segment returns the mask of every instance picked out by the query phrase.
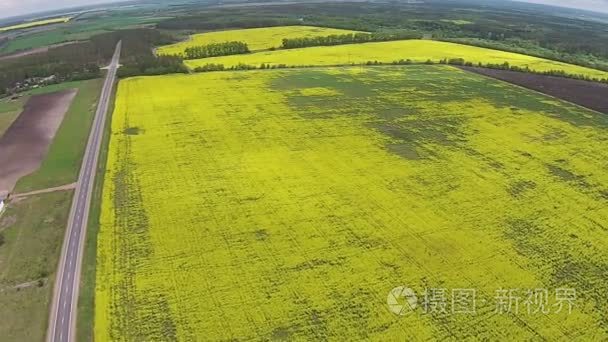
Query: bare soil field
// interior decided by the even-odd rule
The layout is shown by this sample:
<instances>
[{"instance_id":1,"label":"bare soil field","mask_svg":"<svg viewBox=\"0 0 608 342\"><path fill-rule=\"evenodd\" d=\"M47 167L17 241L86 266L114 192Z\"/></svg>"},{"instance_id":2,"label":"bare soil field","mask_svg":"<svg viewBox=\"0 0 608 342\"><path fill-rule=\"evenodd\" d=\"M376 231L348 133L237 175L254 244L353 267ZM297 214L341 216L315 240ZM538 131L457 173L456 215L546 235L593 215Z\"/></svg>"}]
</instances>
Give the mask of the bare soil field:
<instances>
[{"instance_id":1,"label":"bare soil field","mask_svg":"<svg viewBox=\"0 0 608 342\"><path fill-rule=\"evenodd\" d=\"M77 91L74 88L54 93L34 96L27 102L23 111L0 139L0 196L10 193L19 179L38 169L47 153L50 145Z\"/></svg>"},{"instance_id":2,"label":"bare soil field","mask_svg":"<svg viewBox=\"0 0 608 342\"><path fill-rule=\"evenodd\" d=\"M549 95L604 113L608 114L608 85L600 83L550 76L541 75L511 71L490 69L471 67L460 67L464 70L501 80L543 93Z\"/></svg>"}]
</instances>

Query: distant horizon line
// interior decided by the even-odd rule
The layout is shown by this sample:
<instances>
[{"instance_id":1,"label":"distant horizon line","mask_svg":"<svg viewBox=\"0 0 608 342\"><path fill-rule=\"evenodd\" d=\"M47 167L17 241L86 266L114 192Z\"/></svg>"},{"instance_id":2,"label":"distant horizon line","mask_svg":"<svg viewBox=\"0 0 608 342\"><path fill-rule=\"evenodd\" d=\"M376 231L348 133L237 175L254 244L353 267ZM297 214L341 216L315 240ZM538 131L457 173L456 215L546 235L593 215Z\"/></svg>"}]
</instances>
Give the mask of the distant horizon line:
<instances>
[{"instance_id":1,"label":"distant horizon line","mask_svg":"<svg viewBox=\"0 0 608 342\"><path fill-rule=\"evenodd\" d=\"M51 9L40 11L28 12L28 13L12 15L4 17L0 17L0 21L15 19L28 19L35 16L49 14L48 16L41 16L41 18L51 17L55 14L59 15L63 14L67 14L66 11L82 9L90 7L92 8L102 6L113 5L117 5L125 3L143 2L144 0L103 0L86 5L81 5L61 7L55 9ZM510 2L531 4L541 6L553 7L568 10L575 10L603 15L608 15L608 8L604 10L593 10L585 8L567 6L555 4L549 4L533 1L535 0L505 0ZM302 3L319 1L317 0L303 0ZM340 0L328 0L328 2L340 2ZM247 0L243 0L243 4L247 2ZM274 2L276 1L270 0L267 2ZM367 0L367 2L371 2L371 0ZM401 1L406 2L406 0L402 0ZM420 0L424 2L426 0Z\"/></svg>"},{"instance_id":2,"label":"distant horizon line","mask_svg":"<svg viewBox=\"0 0 608 342\"><path fill-rule=\"evenodd\" d=\"M120 0L116 1L110 0L101 0L100 2L96 2L89 4L78 5L62 7L57 8L31 12L3 17L0 17L0 21L15 19L29 19L36 16L41 16L41 18L51 17L57 15L67 14L71 11L77 12L77 10L82 9L99 7L111 5L118 5L124 3L139 2L144 0ZM44 15L48 13L48 17Z\"/></svg>"}]
</instances>

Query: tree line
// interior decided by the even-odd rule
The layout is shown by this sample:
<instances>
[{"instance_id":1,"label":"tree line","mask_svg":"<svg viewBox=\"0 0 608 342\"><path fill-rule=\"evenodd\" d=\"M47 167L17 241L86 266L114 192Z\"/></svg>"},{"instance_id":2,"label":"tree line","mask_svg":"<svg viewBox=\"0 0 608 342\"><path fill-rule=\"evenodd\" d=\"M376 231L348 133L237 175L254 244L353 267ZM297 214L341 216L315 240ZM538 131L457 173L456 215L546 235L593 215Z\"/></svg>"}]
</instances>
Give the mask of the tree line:
<instances>
[{"instance_id":1,"label":"tree line","mask_svg":"<svg viewBox=\"0 0 608 342\"><path fill-rule=\"evenodd\" d=\"M392 1L387 3L354 2L336 3L292 4L238 8L209 9L189 16L168 19L159 23L158 27L166 29L189 29L202 30L287 25L307 25L350 29L359 31L378 32L389 30L407 31L441 40L466 39L468 45L483 46L508 51L513 49L524 50L526 54L552 59L558 58L563 61L595 68L608 68L608 33L604 28L605 24L577 18L557 16L553 14L519 8L526 4L519 4L515 7L491 9L480 3L470 2L466 4L449 2L428 2L420 3L415 6ZM456 17L470 22L466 24L457 24L444 19L452 19Z\"/></svg>"},{"instance_id":2,"label":"tree line","mask_svg":"<svg viewBox=\"0 0 608 342\"><path fill-rule=\"evenodd\" d=\"M585 75L568 73L562 70L537 71L529 68L528 66L523 67L512 65L508 62L500 63L474 63L461 58L455 58L447 59L436 61L429 59L425 61L414 61L410 59L401 59L386 63L375 60L356 64L355 63L345 64L352 66L358 65L359 66L400 65L411 65L418 64L431 65L438 64L473 67L502 70L507 70L519 72L567 78L608 84L608 78L596 78ZM220 64L210 63L193 69L194 72L228 71L243 70L254 70L296 68L304 68L319 67L315 65L295 65L262 63L258 66L240 63L229 67ZM343 64L332 66L345 66Z\"/></svg>"},{"instance_id":3,"label":"tree line","mask_svg":"<svg viewBox=\"0 0 608 342\"><path fill-rule=\"evenodd\" d=\"M360 43L410 39L418 39L422 37L414 33L364 33L351 33L339 35L320 36L299 38L284 38L279 49L288 49L318 46L325 46ZM183 53L183 59L197 59L220 56L243 54L250 53L247 43L236 41L231 42L215 43L206 45L187 47Z\"/></svg>"},{"instance_id":4,"label":"tree line","mask_svg":"<svg viewBox=\"0 0 608 342\"><path fill-rule=\"evenodd\" d=\"M168 44L176 42L172 37L153 29L140 28L136 29L119 30L96 35L86 41L54 47L45 52L0 61L0 96L5 96L9 94L25 90L37 85L39 86L53 83L89 79L101 77L100 66L106 65L111 59L116 43L120 40L124 41L120 60L122 65L118 72L119 76L123 77L139 75L148 75L183 72L187 72L187 68L182 64L182 58L163 56L156 57L152 52L153 46Z\"/></svg>"},{"instance_id":5,"label":"tree line","mask_svg":"<svg viewBox=\"0 0 608 342\"><path fill-rule=\"evenodd\" d=\"M519 72L567 78L608 84L608 78L599 78L581 74L575 74L569 73L563 70L557 70L539 71L531 69L527 66L522 67L513 65L506 61L502 63L480 63L482 62L475 63L467 61L462 58L453 58L451 59L443 59L439 61L439 64L443 64L459 66L476 67L490 69L514 71Z\"/></svg>"},{"instance_id":6,"label":"tree line","mask_svg":"<svg viewBox=\"0 0 608 342\"><path fill-rule=\"evenodd\" d=\"M249 53L250 51L247 44L243 42L235 41L230 42L218 43L207 44L209 45L194 46L186 48L184 52L184 59L197 59L211 57L241 54Z\"/></svg>"},{"instance_id":7,"label":"tree line","mask_svg":"<svg viewBox=\"0 0 608 342\"><path fill-rule=\"evenodd\" d=\"M250 70L261 69L274 69L295 68L295 66L289 66L285 64L267 64L263 63L259 66L252 65L241 63L229 67L225 67L223 64L209 63L202 66L196 67L193 71L198 73L201 72L224 71Z\"/></svg>"},{"instance_id":8,"label":"tree line","mask_svg":"<svg viewBox=\"0 0 608 342\"><path fill-rule=\"evenodd\" d=\"M155 56L152 54L142 54L134 57L131 62L123 65L117 70L117 76L121 78L144 75L157 75L177 73L187 73L188 69L184 66L182 57L176 56Z\"/></svg>"},{"instance_id":9,"label":"tree line","mask_svg":"<svg viewBox=\"0 0 608 342\"><path fill-rule=\"evenodd\" d=\"M246 18L242 17L237 14L221 15L214 14L210 15L204 14L195 16L171 18L158 23L157 27L161 29L176 30L218 30L227 29L250 28L254 28L297 25L301 24L298 20L294 19L256 18Z\"/></svg>"},{"instance_id":10,"label":"tree line","mask_svg":"<svg viewBox=\"0 0 608 342\"><path fill-rule=\"evenodd\" d=\"M379 32L375 33L352 33L336 35L295 38L283 38L281 48L288 49L318 46L326 46L361 43L411 39L418 39L423 38L421 34L411 32L393 33L383 33Z\"/></svg>"},{"instance_id":11,"label":"tree line","mask_svg":"<svg viewBox=\"0 0 608 342\"><path fill-rule=\"evenodd\" d=\"M96 78L101 76L99 65L103 58L92 42L82 42L49 49L46 53L34 54L0 61L0 96L28 89L32 87L61 82Z\"/></svg>"}]
</instances>

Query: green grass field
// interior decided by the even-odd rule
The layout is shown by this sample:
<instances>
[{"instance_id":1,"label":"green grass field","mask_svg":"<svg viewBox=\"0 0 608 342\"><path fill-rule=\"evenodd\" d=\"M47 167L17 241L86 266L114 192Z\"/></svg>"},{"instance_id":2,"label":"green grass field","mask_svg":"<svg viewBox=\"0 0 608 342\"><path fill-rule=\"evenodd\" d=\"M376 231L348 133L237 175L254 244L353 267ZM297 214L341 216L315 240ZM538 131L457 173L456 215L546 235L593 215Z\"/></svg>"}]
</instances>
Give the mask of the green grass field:
<instances>
[{"instance_id":1,"label":"green grass field","mask_svg":"<svg viewBox=\"0 0 608 342\"><path fill-rule=\"evenodd\" d=\"M8 98L0 99L0 138L9 127L12 123L18 116L22 110L27 97L23 98L24 97L14 100Z\"/></svg>"},{"instance_id":2,"label":"green grass field","mask_svg":"<svg viewBox=\"0 0 608 342\"><path fill-rule=\"evenodd\" d=\"M89 134L91 125L102 83L101 79L85 81L64 83L30 91L29 94L56 91L63 89L78 88L78 92L71 105L51 145L46 158L38 170L20 180L15 187L15 192L24 192L68 184L76 181Z\"/></svg>"},{"instance_id":3,"label":"green grass field","mask_svg":"<svg viewBox=\"0 0 608 342\"><path fill-rule=\"evenodd\" d=\"M0 233L5 241L0 247L0 318L0 335L3 341L44 341L48 318L49 307L51 300L57 263L62 245L72 194L68 191L35 196L12 203L0 219Z\"/></svg>"},{"instance_id":4,"label":"green grass field","mask_svg":"<svg viewBox=\"0 0 608 342\"><path fill-rule=\"evenodd\" d=\"M608 117L528 90L445 66L367 67L357 67L212 73L132 78L120 82L113 120L98 242L95 337L96 341L173 340L321 340L608 340L607 242L608 186L606 140ZM420 306L405 316L394 315L386 304L390 290L403 284L417 293ZM475 312L455 313L454 290L473 289L476 301ZM571 311L558 309L563 296L556 293L559 288L576 290ZM521 301L521 308L505 310L501 300L505 288ZM547 289L537 302L526 290Z\"/></svg>"}]
</instances>

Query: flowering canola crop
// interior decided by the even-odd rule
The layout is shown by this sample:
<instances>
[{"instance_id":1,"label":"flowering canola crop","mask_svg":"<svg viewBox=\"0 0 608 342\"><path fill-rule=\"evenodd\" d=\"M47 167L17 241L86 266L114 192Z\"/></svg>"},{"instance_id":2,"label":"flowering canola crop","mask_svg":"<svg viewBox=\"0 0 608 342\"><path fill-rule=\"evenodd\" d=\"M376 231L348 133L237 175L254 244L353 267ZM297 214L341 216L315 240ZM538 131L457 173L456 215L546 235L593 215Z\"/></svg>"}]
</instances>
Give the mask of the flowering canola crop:
<instances>
[{"instance_id":1,"label":"flowering canola crop","mask_svg":"<svg viewBox=\"0 0 608 342\"><path fill-rule=\"evenodd\" d=\"M608 117L542 95L445 66L356 67L211 73L132 78L119 82L104 188L98 248L95 329L96 341L237 340L371 340L485 339L526 340L608 340L608 283L604 280L608 262L608 163ZM547 304L548 311L526 312L524 289L576 289L577 298L569 314L567 308L558 312L553 296ZM396 315L389 291L403 285L417 293L418 306L404 316ZM454 313L453 289L474 289L476 301L475 312ZM497 293L503 289L520 289L519 312L497 312ZM430 298L422 295L430 289L447 289Z\"/></svg>"},{"instance_id":2,"label":"flowering canola crop","mask_svg":"<svg viewBox=\"0 0 608 342\"><path fill-rule=\"evenodd\" d=\"M321 66L362 64L376 61L384 63L390 63L394 61L410 59L414 62L424 62L430 60L436 63L443 59L462 58L467 61L475 63L483 63L502 64L507 61L511 66L527 67L538 72L560 70L570 74L583 75L596 78L608 78L608 72L546 59L520 54L454 43L428 40L405 40L401 41L378 42L332 46L324 46L284 50L266 51L249 54L225 56L184 61L186 65L193 69L210 63L217 64L222 64L227 67L243 64L258 66L262 64L273 65L283 64L290 66Z\"/></svg>"},{"instance_id":3,"label":"flowering canola crop","mask_svg":"<svg viewBox=\"0 0 608 342\"><path fill-rule=\"evenodd\" d=\"M180 55L189 47L234 41L240 41L248 44L249 49L253 51L280 47L284 38L291 39L345 34L357 32L357 31L320 27L307 26L282 26L278 27L270 27L247 29L210 32L192 35L189 40L182 42L157 48L157 54L174 55Z\"/></svg>"},{"instance_id":4,"label":"flowering canola crop","mask_svg":"<svg viewBox=\"0 0 608 342\"><path fill-rule=\"evenodd\" d=\"M46 25L59 23L63 23L67 22L71 20L71 17L60 17L62 18L57 18L41 20L37 21L27 22L21 24L3 27L0 27L0 32L13 30L29 28L33 27Z\"/></svg>"}]
</instances>

